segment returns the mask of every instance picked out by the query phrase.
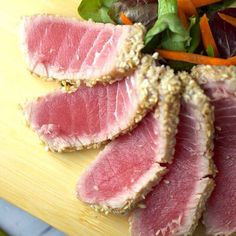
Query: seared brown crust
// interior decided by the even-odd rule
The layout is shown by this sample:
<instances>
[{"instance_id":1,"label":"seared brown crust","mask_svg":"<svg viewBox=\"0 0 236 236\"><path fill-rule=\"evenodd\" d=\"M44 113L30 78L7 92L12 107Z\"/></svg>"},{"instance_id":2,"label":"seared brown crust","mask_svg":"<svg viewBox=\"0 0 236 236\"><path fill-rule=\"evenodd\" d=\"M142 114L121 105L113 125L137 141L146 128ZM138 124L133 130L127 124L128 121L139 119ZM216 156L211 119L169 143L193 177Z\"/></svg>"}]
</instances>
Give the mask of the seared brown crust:
<instances>
[{"instance_id":1,"label":"seared brown crust","mask_svg":"<svg viewBox=\"0 0 236 236\"><path fill-rule=\"evenodd\" d=\"M214 181L210 176L215 175L216 169L212 159L213 154L213 150L214 120L213 108L210 103L208 98L197 84L191 77L190 75L184 72L179 74L180 80L182 81L184 88L183 94L183 98L185 102L193 105L199 111L201 116L200 120L201 124L199 128L202 129L202 136L201 140L203 141L201 145L203 155L202 155L205 168L204 173L204 177L200 181L198 188L197 205L195 205L193 209L190 210L190 214L188 216L188 221L186 225L185 233L179 235L192 235L205 208L206 201L209 197L215 186Z\"/></svg>"},{"instance_id":2,"label":"seared brown crust","mask_svg":"<svg viewBox=\"0 0 236 236\"><path fill-rule=\"evenodd\" d=\"M135 78L137 90L137 94L139 94L139 105L135 115L131 121L127 125L127 127L111 137L107 137L107 139L98 143L92 143L86 146L80 144L72 147L68 145L68 147L62 146L64 147L60 148L48 145L41 136L40 139L48 146L48 150L56 152L67 152L84 149L97 148L120 135L128 132L132 130L136 125L146 114L150 110L154 107L158 100L158 82L161 76L165 71L164 67L156 67L154 64L154 60L151 56L147 55L142 58L141 64L137 70L137 74ZM28 122L28 115L24 112L25 117ZM60 140L57 142L64 142L64 140Z\"/></svg>"},{"instance_id":3,"label":"seared brown crust","mask_svg":"<svg viewBox=\"0 0 236 236\"><path fill-rule=\"evenodd\" d=\"M160 124L159 130L160 130L159 136L161 144L158 150L161 150L157 155L157 161L153 167L152 174L149 174L145 179L149 178L148 184L143 184L143 180L136 184L139 185L144 185L139 192L136 193L131 199L127 199L122 206L118 208L114 208L111 206L103 204L104 205L90 205L97 211L103 212L107 215L110 211L115 214L122 214L127 212L136 206L138 202L144 199L147 193L151 191L152 187L158 183L166 172L168 170L164 167L160 167L159 163L165 163L168 161L172 160L174 153L175 137L176 131L177 133L178 116L180 104L180 93L181 85L179 80L177 76L175 76L173 70L167 68L160 76L159 81L160 79L159 85L155 87L159 89L159 101L156 107L155 112L155 116ZM150 84L153 79L155 75L150 72ZM156 69L161 69L157 67Z\"/></svg>"},{"instance_id":4,"label":"seared brown crust","mask_svg":"<svg viewBox=\"0 0 236 236\"><path fill-rule=\"evenodd\" d=\"M78 87L82 83L88 86L94 86L97 82L105 84L110 83L110 84L133 72L136 67L140 64L141 58L141 51L144 46L144 41L143 41L146 30L144 26L140 23L137 23L131 26L124 26L129 27L129 31L128 36L123 43L118 55L117 54L116 62L113 72L112 70L109 74L105 74L99 77L95 77L93 76L89 78L88 77L84 78L74 78L76 79L67 78L59 79L54 76L43 76L38 74L31 70L30 71L34 76L39 77L47 81L55 80L59 82L63 81L67 81L73 84ZM59 19L70 20L78 23L81 19L70 17L64 17L56 15L46 14L38 15L24 17L21 27L22 49L22 50L25 55L26 60L28 65L31 64L27 54L27 47L24 40L24 36L25 26L28 19L32 17L40 17L45 16L54 19ZM121 25L116 27L122 27Z\"/></svg>"}]
</instances>

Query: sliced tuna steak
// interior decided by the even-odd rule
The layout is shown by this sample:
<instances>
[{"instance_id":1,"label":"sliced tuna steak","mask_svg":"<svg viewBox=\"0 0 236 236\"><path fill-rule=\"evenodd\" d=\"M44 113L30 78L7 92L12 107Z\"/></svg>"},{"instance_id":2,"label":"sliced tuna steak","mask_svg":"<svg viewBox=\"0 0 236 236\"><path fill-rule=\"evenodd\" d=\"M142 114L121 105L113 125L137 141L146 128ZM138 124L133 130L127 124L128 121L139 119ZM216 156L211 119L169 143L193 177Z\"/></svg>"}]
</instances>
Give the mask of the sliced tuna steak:
<instances>
[{"instance_id":1,"label":"sliced tuna steak","mask_svg":"<svg viewBox=\"0 0 236 236\"><path fill-rule=\"evenodd\" d=\"M111 211L115 213L122 213L128 210L136 204L150 189L153 185L157 183L166 171L166 168L161 166L159 163L167 162L171 160L173 155L175 140L176 128L178 120L177 116L179 108L179 90L180 86L179 82L174 75L172 71L168 71L162 76L160 88L160 97L159 104L154 112L150 113L131 133L121 136L106 146L104 150L100 152L97 158L94 162L85 172L81 177L78 183L77 188L78 196L81 200L94 206L96 210L99 210L107 212Z\"/></svg>"},{"instance_id":2,"label":"sliced tuna steak","mask_svg":"<svg viewBox=\"0 0 236 236\"><path fill-rule=\"evenodd\" d=\"M230 235L236 232L236 67L220 67L198 66L193 69L193 75L202 86L209 97L210 97L211 101L215 108L215 126L214 155L214 159L218 172L218 173L215 179L216 186L207 204L206 212L204 215L204 223L209 234L218 235Z\"/></svg>"},{"instance_id":3,"label":"sliced tuna steak","mask_svg":"<svg viewBox=\"0 0 236 236\"><path fill-rule=\"evenodd\" d=\"M159 184L155 186L152 192L148 194L143 203L143 208L138 208L132 212L130 217L131 235L136 236L176 236L191 235L195 228L200 217L206 201L212 190L214 185L212 179L206 176L213 174L214 168L211 161L212 149L213 122L212 111L207 98L202 92L195 82L186 74L181 74L181 78L186 87L182 99L180 113L180 119L178 127L178 132L176 142L175 154L173 163L167 166L168 172Z\"/></svg>"},{"instance_id":4,"label":"sliced tuna steak","mask_svg":"<svg viewBox=\"0 0 236 236\"><path fill-rule=\"evenodd\" d=\"M36 16L25 17L23 23L22 31L24 51L26 52L27 61L30 71L42 77L53 78L59 80L83 81L91 85L95 84L97 81L106 82L111 82L128 72L139 64L140 60L140 52L143 47L144 26L137 24L130 26L123 26L108 24L96 23L89 21L81 21L77 19L47 15L34 15Z\"/></svg>"},{"instance_id":5,"label":"sliced tuna steak","mask_svg":"<svg viewBox=\"0 0 236 236\"><path fill-rule=\"evenodd\" d=\"M37 132L42 140L47 144L50 150L54 151L77 150L85 148L95 147L102 143L130 130L135 124L141 120L148 110L152 108L156 103L158 98L158 80L162 73L164 73L164 68L154 66L154 62L151 56L145 56L142 60L141 66L131 75L124 79L110 85L105 86L101 85L97 85L91 88L84 86L80 86L75 92L69 93L59 90L51 93L32 102L27 103L23 110L27 121L33 130Z\"/></svg>"}]
</instances>

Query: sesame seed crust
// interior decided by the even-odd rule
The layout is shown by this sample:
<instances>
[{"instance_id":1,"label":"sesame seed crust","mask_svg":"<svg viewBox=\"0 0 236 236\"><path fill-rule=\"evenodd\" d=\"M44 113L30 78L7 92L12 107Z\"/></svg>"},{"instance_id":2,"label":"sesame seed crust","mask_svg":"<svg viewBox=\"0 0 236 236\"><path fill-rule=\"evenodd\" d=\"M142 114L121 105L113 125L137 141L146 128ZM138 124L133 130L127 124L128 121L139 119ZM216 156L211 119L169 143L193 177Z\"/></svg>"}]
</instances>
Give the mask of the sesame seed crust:
<instances>
[{"instance_id":1,"label":"sesame seed crust","mask_svg":"<svg viewBox=\"0 0 236 236\"><path fill-rule=\"evenodd\" d=\"M201 155L202 159L201 162L204 164L203 177L197 187L196 191L198 196L193 202L195 202L190 209L188 214L186 224L182 227L185 233L179 235L192 235L194 231L198 224L198 222L202 215L202 213L205 209L205 205L214 188L215 184L213 178L208 176L214 176L216 173L216 168L213 162L212 155L213 157L213 151L214 121L214 117L213 108L210 103L209 99L198 85L192 78L190 75L185 72L181 72L183 73L179 73L179 77L183 85L183 100L188 104L190 104L196 108L196 110L200 112L198 116L200 124L200 128L202 131Z\"/></svg>"},{"instance_id":2,"label":"sesame seed crust","mask_svg":"<svg viewBox=\"0 0 236 236\"><path fill-rule=\"evenodd\" d=\"M173 70L166 68L161 74L159 80L158 88L159 92L159 99L154 112L154 116L157 120L159 133L158 135L160 144L158 148L156 159L156 163L154 163L151 171L143 179L136 183L136 185L144 186L130 198L126 200L123 204L116 208L112 207L109 203L98 205L94 204L90 206L97 211L102 212L106 214L111 213L118 214L122 214L126 213L135 207L139 202L143 200L148 193L152 190L152 187L156 185L162 178L167 171L166 167L160 166L160 163L165 163L171 161L174 155L175 137L177 130L178 120L179 122L178 116L180 105L180 100L181 84L176 75L175 77ZM156 67L155 69L160 69L160 67Z\"/></svg>"},{"instance_id":3,"label":"sesame seed crust","mask_svg":"<svg viewBox=\"0 0 236 236\"><path fill-rule=\"evenodd\" d=\"M117 70L122 74L125 72L137 67L139 65L141 58L141 51L144 47L144 41L143 41L146 30L144 26L140 23L135 23L130 30L129 37L127 38L125 42L122 46L121 52L117 55L117 59L116 66Z\"/></svg>"},{"instance_id":4,"label":"sesame seed crust","mask_svg":"<svg viewBox=\"0 0 236 236\"><path fill-rule=\"evenodd\" d=\"M208 82L209 81L219 81L236 80L236 66L217 66L203 65L193 66L191 74L194 79L200 84L204 84Z\"/></svg>"},{"instance_id":5,"label":"sesame seed crust","mask_svg":"<svg viewBox=\"0 0 236 236\"><path fill-rule=\"evenodd\" d=\"M174 154L175 149L174 149L176 141L175 136L177 132L177 126L179 122L178 113L179 115L180 106L181 84L177 76L174 75L174 71L167 67L165 73L162 74L159 90L160 96L158 106L155 111L155 116L159 122L159 134L162 145L159 148L158 161L161 163L166 163L171 162Z\"/></svg>"},{"instance_id":6,"label":"sesame seed crust","mask_svg":"<svg viewBox=\"0 0 236 236\"><path fill-rule=\"evenodd\" d=\"M230 67L224 66L219 66L199 65L192 68L192 72L191 74L194 79L201 85L209 84L211 86L218 86L216 85L223 82L224 83L224 87L231 95L236 96L236 66L228 66Z\"/></svg>"},{"instance_id":7,"label":"sesame seed crust","mask_svg":"<svg viewBox=\"0 0 236 236\"><path fill-rule=\"evenodd\" d=\"M157 173L153 173L152 178L148 177L150 178L145 187L141 189L142 190L137 193L136 193L134 197L130 199L127 199L122 206L115 208L110 206L106 204L96 205L98 204L93 204L89 205L97 212L100 212L106 214L106 215L110 213L117 214L125 214L135 207L136 207L137 203L138 203L144 199L145 199L146 194L152 190L152 187L158 183L166 172L167 172L166 168L164 167L157 166L156 169L154 166L152 171Z\"/></svg>"}]
</instances>

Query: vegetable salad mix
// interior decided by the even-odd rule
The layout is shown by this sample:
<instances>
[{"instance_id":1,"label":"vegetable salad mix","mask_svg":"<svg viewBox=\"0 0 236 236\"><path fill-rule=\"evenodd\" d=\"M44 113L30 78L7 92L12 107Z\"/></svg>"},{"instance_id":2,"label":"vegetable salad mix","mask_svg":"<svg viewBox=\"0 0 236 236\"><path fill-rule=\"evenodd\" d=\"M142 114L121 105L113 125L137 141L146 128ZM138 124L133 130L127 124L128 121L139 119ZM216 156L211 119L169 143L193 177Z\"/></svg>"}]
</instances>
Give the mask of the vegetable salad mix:
<instances>
[{"instance_id":1,"label":"vegetable salad mix","mask_svg":"<svg viewBox=\"0 0 236 236\"><path fill-rule=\"evenodd\" d=\"M145 45L144 52L149 53L159 52L162 62L169 65L176 70L190 69L195 64L224 65L236 65L236 0L227 0L223 1L219 0L149 0L82 0L78 8L78 12L83 19L87 20L91 19L96 22L110 23L115 24L126 24L128 25L140 22L148 29L145 38Z\"/></svg>"}]
</instances>

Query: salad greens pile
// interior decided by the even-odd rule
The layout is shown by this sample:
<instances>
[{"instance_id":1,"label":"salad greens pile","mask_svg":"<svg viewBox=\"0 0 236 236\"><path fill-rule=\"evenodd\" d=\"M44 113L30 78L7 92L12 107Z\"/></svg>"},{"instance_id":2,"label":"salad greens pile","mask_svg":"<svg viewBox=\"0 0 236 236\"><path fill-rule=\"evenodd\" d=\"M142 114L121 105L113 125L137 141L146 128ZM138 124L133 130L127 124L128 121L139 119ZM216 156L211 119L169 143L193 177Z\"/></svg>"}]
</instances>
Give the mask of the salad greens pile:
<instances>
[{"instance_id":1,"label":"salad greens pile","mask_svg":"<svg viewBox=\"0 0 236 236\"><path fill-rule=\"evenodd\" d=\"M214 49L213 45L208 45L207 47L203 44L200 26L201 17L206 14L209 20L209 25L211 29L213 37L221 58L226 58L236 56L236 27L226 22L219 17L218 13L223 13L236 18L236 8L231 7L236 5L235 0L215 1L217 3L204 6L196 7L197 14L193 15L186 14L188 25L184 25L179 16L179 0L93 0L82 0L78 8L78 12L81 17L87 20L91 19L96 22L110 23L115 24L125 24L120 17L121 12L133 23L140 22L148 29L145 38L145 45L144 52L152 53L156 50L159 49L204 55L211 57L214 57ZM177 69L185 69L192 65L191 63L168 60L168 64ZM199 2L196 0L192 0L193 4Z\"/></svg>"}]
</instances>

